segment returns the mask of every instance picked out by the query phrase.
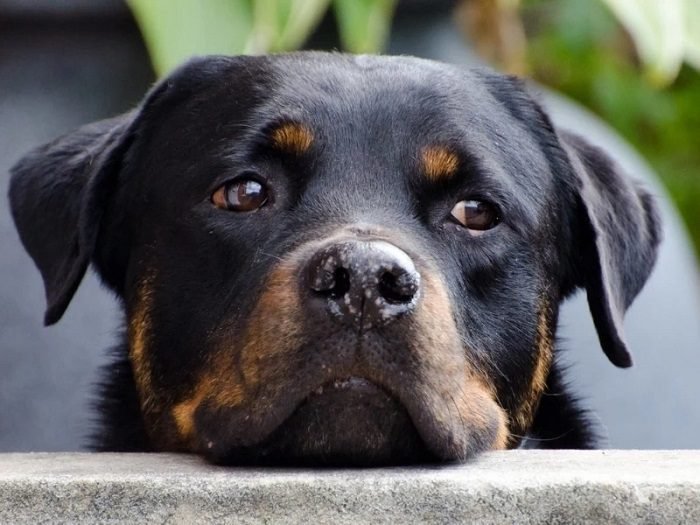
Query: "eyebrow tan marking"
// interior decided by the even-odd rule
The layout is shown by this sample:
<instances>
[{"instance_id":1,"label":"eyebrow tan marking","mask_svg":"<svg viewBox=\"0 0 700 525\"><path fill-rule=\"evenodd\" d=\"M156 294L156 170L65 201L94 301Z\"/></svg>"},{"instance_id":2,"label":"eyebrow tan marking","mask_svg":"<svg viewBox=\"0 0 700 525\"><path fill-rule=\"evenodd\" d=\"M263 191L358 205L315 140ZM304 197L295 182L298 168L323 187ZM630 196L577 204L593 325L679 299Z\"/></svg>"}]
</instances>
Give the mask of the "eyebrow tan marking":
<instances>
[{"instance_id":1,"label":"eyebrow tan marking","mask_svg":"<svg viewBox=\"0 0 700 525\"><path fill-rule=\"evenodd\" d=\"M447 147L443 146L429 146L422 149L421 156L423 171L426 178L432 182L445 178L450 178L457 172L459 165L459 157Z\"/></svg>"},{"instance_id":2,"label":"eyebrow tan marking","mask_svg":"<svg viewBox=\"0 0 700 525\"><path fill-rule=\"evenodd\" d=\"M273 147L282 151L293 154L300 155L308 151L312 144L314 139L312 131L305 125L294 122L284 123L271 131L270 136Z\"/></svg>"}]
</instances>

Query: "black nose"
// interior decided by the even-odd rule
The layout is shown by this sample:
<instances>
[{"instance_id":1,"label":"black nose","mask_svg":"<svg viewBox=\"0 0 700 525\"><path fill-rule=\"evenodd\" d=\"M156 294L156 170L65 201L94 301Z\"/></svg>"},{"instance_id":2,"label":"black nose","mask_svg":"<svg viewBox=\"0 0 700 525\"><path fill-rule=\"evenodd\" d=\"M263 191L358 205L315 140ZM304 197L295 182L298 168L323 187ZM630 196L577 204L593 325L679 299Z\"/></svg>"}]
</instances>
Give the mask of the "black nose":
<instances>
[{"instance_id":1,"label":"black nose","mask_svg":"<svg viewBox=\"0 0 700 525\"><path fill-rule=\"evenodd\" d=\"M311 257L307 264L305 272L305 285L310 288L316 302L321 298L321 305L332 315L340 320L365 329L386 324L411 311L415 305L420 286L420 275L409 255L394 245L384 241L346 241L325 247Z\"/></svg>"}]
</instances>

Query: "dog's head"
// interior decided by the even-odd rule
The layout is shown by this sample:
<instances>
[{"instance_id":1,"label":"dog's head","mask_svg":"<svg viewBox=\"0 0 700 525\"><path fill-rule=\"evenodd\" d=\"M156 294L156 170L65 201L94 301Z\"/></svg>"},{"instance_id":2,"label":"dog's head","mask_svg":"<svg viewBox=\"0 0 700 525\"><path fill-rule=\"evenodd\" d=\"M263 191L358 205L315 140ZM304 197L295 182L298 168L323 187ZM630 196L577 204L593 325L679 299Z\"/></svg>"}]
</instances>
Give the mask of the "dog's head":
<instances>
[{"instance_id":1,"label":"dog's head","mask_svg":"<svg viewBox=\"0 0 700 525\"><path fill-rule=\"evenodd\" d=\"M14 169L9 198L21 237L44 278L48 304L46 323L60 319L90 262L122 300L128 321L129 355L146 429L155 449L196 451L217 462L392 463L431 459L460 460L483 450L516 446L529 429L549 372L559 302L578 287L585 288L603 351L618 367L632 364L622 334L622 316L652 270L660 227L651 197L623 175L604 153L575 136L557 130L517 80L481 70L468 72L424 60L302 53L269 57L209 57L190 62L156 85L138 108L122 117L88 126L28 155Z\"/></svg>"}]
</instances>

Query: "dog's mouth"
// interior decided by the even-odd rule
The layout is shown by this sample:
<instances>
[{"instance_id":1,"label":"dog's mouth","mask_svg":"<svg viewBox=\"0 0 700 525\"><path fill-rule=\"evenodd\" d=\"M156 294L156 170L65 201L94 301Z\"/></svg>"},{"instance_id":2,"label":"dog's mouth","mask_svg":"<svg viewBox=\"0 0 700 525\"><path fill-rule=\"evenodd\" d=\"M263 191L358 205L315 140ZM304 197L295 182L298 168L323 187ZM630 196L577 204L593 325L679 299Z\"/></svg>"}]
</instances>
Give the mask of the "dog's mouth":
<instances>
[{"instance_id":1,"label":"dog's mouth","mask_svg":"<svg viewBox=\"0 0 700 525\"><path fill-rule=\"evenodd\" d=\"M505 423L501 410L476 380L466 380L456 387L448 383L436 385L417 379L394 384L389 388L364 376L350 375L335 378L301 391L288 384L288 392L277 390L274 396L258 395L253 404L231 408L204 406L197 411L197 449L213 463L232 465L345 466L384 466L464 460L481 451L505 446Z\"/></svg>"},{"instance_id":2,"label":"dog's mouth","mask_svg":"<svg viewBox=\"0 0 700 525\"><path fill-rule=\"evenodd\" d=\"M351 376L349 377L339 378L325 383L311 392L308 399L312 399L316 396L321 396L325 393L348 391L367 394L388 393L372 382L362 377Z\"/></svg>"},{"instance_id":3,"label":"dog's mouth","mask_svg":"<svg viewBox=\"0 0 700 525\"><path fill-rule=\"evenodd\" d=\"M355 376L345 376L326 382L311 391L281 423L265 439L254 445L227 448L211 447L205 453L213 462L225 464L348 466L381 466L422 462L434 459L421 438L407 410L399 400L384 388L366 378Z\"/></svg>"}]
</instances>

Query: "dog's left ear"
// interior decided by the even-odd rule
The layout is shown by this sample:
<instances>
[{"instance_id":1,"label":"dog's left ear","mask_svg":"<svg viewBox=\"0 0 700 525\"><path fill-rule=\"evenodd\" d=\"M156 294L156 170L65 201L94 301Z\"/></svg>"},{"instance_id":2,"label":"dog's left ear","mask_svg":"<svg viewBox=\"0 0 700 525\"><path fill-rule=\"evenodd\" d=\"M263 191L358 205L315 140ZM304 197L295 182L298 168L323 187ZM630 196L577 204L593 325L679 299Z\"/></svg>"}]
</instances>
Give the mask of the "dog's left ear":
<instances>
[{"instance_id":1,"label":"dog's left ear","mask_svg":"<svg viewBox=\"0 0 700 525\"><path fill-rule=\"evenodd\" d=\"M44 282L47 304L44 321L47 326L53 324L61 318L79 285L95 252L106 206L117 193L118 177L124 164L127 152L139 135L145 133L142 128L161 107L169 107L197 92L213 81L210 77L222 68L234 63L236 59L225 57L205 57L189 61L153 87L138 107L130 112L115 118L87 125L33 151L21 159L11 170L9 201L13 217L24 246L38 267Z\"/></svg>"},{"instance_id":2,"label":"dog's left ear","mask_svg":"<svg viewBox=\"0 0 700 525\"><path fill-rule=\"evenodd\" d=\"M127 131L134 119L135 111L122 116L88 125L33 151L12 168L9 195L11 209L21 240L40 271L44 282L47 304L44 321L47 326L61 319L85 272L93 252L100 225L101 202L110 192L122 154L128 146Z\"/></svg>"},{"instance_id":3,"label":"dog's left ear","mask_svg":"<svg viewBox=\"0 0 700 525\"><path fill-rule=\"evenodd\" d=\"M566 152L575 176L576 208L572 252L576 285L585 288L590 309L602 348L612 363L619 367L629 367L633 363L624 338L622 319L624 313L644 285L656 260L657 248L661 238L661 224L656 206L651 195L633 180L625 175L606 153L574 134L558 130L559 139Z\"/></svg>"}]
</instances>

